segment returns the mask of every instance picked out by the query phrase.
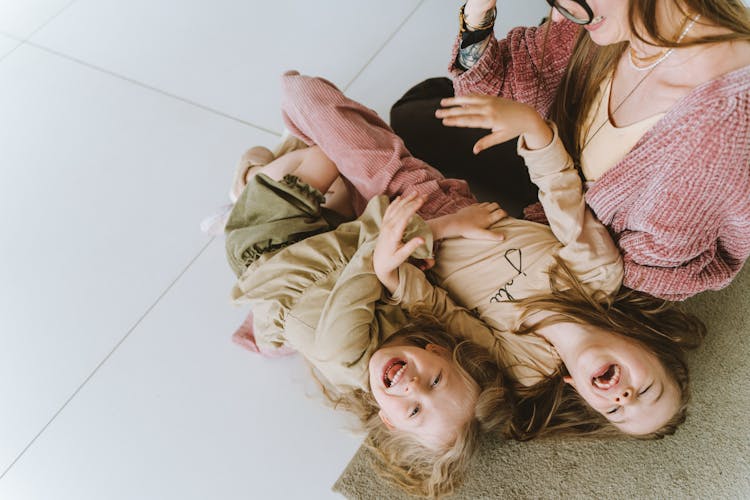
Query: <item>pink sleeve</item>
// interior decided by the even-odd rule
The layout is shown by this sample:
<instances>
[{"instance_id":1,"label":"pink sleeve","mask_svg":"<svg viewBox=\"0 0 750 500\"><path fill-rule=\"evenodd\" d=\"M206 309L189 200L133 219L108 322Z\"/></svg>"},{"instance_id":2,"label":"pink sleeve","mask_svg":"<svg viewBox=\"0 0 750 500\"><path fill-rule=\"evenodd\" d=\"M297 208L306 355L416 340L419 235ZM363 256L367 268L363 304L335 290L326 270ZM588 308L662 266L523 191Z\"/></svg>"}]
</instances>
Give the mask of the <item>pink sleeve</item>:
<instances>
[{"instance_id":1,"label":"pink sleeve","mask_svg":"<svg viewBox=\"0 0 750 500\"><path fill-rule=\"evenodd\" d=\"M564 74L567 64L581 28L568 20L556 23L550 22L538 27L521 27L512 29L504 39L498 40L491 34L492 39L477 63L469 69L465 71L455 63L460 45L460 36L454 45L449 71L453 77L454 88L456 95L464 95L473 93L487 95L496 95L532 105L544 116L546 116Z\"/></svg>"},{"instance_id":2,"label":"pink sleeve","mask_svg":"<svg viewBox=\"0 0 750 500\"><path fill-rule=\"evenodd\" d=\"M721 197L728 203L735 203L729 211L718 213L708 209L695 213L695 217L663 218L665 225L660 232L645 232L627 231L620 236L618 243L624 258L624 285L668 300L683 300L705 290L716 290L726 287L740 271L750 252L750 191L745 183L743 199L737 196Z\"/></svg>"},{"instance_id":3,"label":"pink sleeve","mask_svg":"<svg viewBox=\"0 0 750 500\"><path fill-rule=\"evenodd\" d=\"M361 213L370 198L385 193L390 199L400 194L415 191L427 198L419 213L423 218L428 219L451 213L476 202L465 181L444 178L438 171L410 154L403 142L375 112L348 98L330 82L324 79L300 75L296 72L289 72L282 76L282 112L285 123L292 133L310 145L315 144L336 164L341 174L358 193L354 201L357 212Z\"/></svg>"}]
</instances>

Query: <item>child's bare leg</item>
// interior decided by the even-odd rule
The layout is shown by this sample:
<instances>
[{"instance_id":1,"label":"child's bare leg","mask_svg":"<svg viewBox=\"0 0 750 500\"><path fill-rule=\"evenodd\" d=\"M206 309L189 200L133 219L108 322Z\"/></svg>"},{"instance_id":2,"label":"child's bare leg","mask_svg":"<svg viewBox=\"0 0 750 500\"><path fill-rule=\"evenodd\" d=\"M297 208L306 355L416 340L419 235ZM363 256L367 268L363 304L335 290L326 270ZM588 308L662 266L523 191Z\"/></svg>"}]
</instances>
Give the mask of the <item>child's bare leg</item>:
<instances>
[{"instance_id":1,"label":"child's bare leg","mask_svg":"<svg viewBox=\"0 0 750 500\"><path fill-rule=\"evenodd\" d=\"M309 149L309 148L298 150L285 154L275 159L269 163L261 167L254 167L248 170L245 180L246 182L259 173L263 173L275 181L280 181L285 175L292 174L302 163Z\"/></svg>"},{"instance_id":2,"label":"child's bare leg","mask_svg":"<svg viewBox=\"0 0 750 500\"><path fill-rule=\"evenodd\" d=\"M322 193L327 193L339 175L336 165L327 157L319 147L315 146L299 151L306 153L297 167L290 173Z\"/></svg>"},{"instance_id":3,"label":"child's bare leg","mask_svg":"<svg viewBox=\"0 0 750 500\"><path fill-rule=\"evenodd\" d=\"M353 219L356 215L355 211L352 204L352 197L346 184L340 174L329 189L325 194L326 201L323 206L343 216L348 219Z\"/></svg>"},{"instance_id":4,"label":"child's bare leg","mask_svg":"<svg viewBox=\"0 0 750 500\"><path fill-rule=\"evenodd\" d=\"M250 169L247 175L248 180L259 173L263 173L272 179L278 181L287 175L294 175L304 182L318 190L326 196L326 202L324 206L346 217L352 217L354 212L351 206L350 196L344 183L340 178L337 167L318 146L307 148L290 152L283 155L264 166Z\"/></svg>"}]
</instances>

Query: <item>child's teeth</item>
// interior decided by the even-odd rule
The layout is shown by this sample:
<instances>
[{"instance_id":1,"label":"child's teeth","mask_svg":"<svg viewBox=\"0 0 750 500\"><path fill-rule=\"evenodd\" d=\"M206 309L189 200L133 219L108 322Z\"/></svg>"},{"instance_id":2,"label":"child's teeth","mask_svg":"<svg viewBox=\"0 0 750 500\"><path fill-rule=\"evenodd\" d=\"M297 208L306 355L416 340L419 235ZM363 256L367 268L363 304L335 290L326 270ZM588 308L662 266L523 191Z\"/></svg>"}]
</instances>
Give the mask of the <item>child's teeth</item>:
<instances>
[{"instance_id":1,"label":"child's teeth","mask_svg":"<svg viewBox=\"0 0 750 500\"><path fill-rule=\"evenodd\" d=\"M404 371L406 367L405 363L398 371L394 376L392 382L391 381L391 386L395 386L398 382L403 374Z\"/></svg>"}]
</instances>

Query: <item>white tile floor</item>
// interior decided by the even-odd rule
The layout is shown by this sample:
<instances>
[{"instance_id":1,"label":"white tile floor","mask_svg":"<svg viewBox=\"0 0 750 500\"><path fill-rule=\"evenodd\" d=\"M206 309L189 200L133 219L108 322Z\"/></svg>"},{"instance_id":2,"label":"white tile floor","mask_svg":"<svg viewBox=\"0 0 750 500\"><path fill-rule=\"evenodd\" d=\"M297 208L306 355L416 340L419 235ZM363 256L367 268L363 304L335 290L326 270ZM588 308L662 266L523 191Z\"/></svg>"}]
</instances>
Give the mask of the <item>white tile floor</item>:
<instances>
[{"instance_id":1,"label":"white tile floor","mask_svg":"<svg viewBox=\"0 0 750 500\"><path fill-rule=\"evenodd\" d=\"M407 87L426 77L444 74L460 1L430 0L343 1L121 0L0 0L0 210L3 232L0 248L0 499L182 499L329 498L330 489L361 441L344 430L347 420L322 405L300 359L264 360L233 346L228 337L243 316L226 298L233 279L223 257L223 242L198 232L199 220L224 202L236 158L251 144L274 145L281 128L276 77L288 67L327 77L382 114ZM499 32L514 24L536 23L546 10L544 1L509 0L502 6Z\"/></svg>"}]
</instances>

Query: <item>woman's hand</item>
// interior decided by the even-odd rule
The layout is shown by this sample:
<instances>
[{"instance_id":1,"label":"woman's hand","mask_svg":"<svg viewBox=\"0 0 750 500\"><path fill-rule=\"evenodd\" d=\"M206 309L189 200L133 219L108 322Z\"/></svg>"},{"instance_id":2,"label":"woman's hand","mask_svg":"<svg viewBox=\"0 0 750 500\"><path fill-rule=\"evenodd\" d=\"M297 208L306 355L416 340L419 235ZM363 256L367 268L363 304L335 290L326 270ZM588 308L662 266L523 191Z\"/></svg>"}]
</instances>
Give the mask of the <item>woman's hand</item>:
<instances>
[{"instance_id":1,"label":"woman's hand","mask_svg":"<svg viewBox=\"0 0 750 500\"><path fill-rule=\"evenodd\" d=\"M496 203L489 203L485 202L471 205L462 209L455 213L430 220L428 223L433 231L433 236L437 239L460 237L483 240L502 241L505 237L500 233L488 229L502 219L507 217L507 213Z\"/></svg>"},{"instance_id":2,"label":"woman's hand","mask_svg":"<svg viewBox=\"0 0 750 500\"><path fill-rule=\"evenodd\" d=\"M467 0L464 10L464 14L466 22L474 26L481 26L485 24L485 20L489 16L491 11L496 7L496 0Z\"/></svg>"},{"instance_id":3,"label":"woman's hand","mask_svg":"<svg viewBox=\"0 0 750 500\"><path fill-rule=\"evenodd\" d=\"M424 239L419 237L414 238L405 243L402 242L403 234L410 219L423 204L425 200L414 193L410 193L404 197L398 197L393 200L385 211L378 239L373 256L373 265L376 275L383 285L393 294L397 289L399 280L397 270L400 265L406 261L414 250L420 245L424 243Z\"/></svg>"},{"instance_id":4,"label":"woman's hand","mask_svg":"<svg viewBox=\"0 0 750 500\"><path fill-rule=\"evenodd\" d=\"M443 99L440 101L443 108L436 111L436 117L442 119L443 124L447 126L490 129L491 133L481 138L474 146L473 150L474 154L523 134L527 147L532 150L542 148L548 145L554 136L552 130L535 109L528 105L500 97L476 95L469 95Z\"/></svg>"}]
</instances>

